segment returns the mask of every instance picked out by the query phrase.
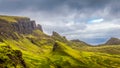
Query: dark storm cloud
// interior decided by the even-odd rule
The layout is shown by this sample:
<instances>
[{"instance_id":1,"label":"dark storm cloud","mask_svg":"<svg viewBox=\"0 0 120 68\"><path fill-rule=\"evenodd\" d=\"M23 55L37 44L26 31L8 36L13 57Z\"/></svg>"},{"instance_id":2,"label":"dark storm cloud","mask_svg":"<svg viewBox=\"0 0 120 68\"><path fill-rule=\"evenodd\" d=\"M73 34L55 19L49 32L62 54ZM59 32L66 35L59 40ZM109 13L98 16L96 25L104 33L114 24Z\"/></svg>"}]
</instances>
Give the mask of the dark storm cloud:
<instances>
[{"instance_id":1,"label":"dark storm cloud","mask_svg":"<svg viewBox=\"0 0 120 68\"><path fill-rule=\"evenodd\" d=\"M83 40L89 43L97 44L98 43L102 43L106 40L111 37L116 37L120 38L120 31L119 33L120 27L120 0L0 0L0 13L2 14L26 16L30 17L32 19L36 20L36 22L42 25L44 30L47 34L51 34L52 31L56 31L61 34L66 36L69 39L74 39L79 38L77 39ZM98 23L94 22L95 23L89 23L87 22L95 19L102 19L103 21ZM89 41L90 40L92 41Z\"/></svg>"},{"instance_id":2,"label":"dark storm cloud","mask_svg":"<svg viewBox=\"0 0 120 68\"><path fill-rule=\"evenodd\" d=\"M12 11L10 12L16 11L20 11L31 8L38 11L45 11L49 12L49 11L58 9L60 7L64 6L68 6L71 10L75 10L82 11L84 9L90 9L94 11L99 9L103 9L105 7L109 4L115 5L116 3L111 0L4 0L0 1L0 10L3 11L10 11L8 12ZM118 9L119 8L111 7L117 11L120 11L116 9ZM119 0L115 0L113 1L117 1ZM119 4L116 5L120 6Z\"/></svg>"},{"instance_id":3,"label":"dark storm cloud","mask_svg":"<svg viewBox=\"0 0 120 68\"><path fill-rule=\"evenodd\" d=\"M74 0L76 1L72 0L68 0L68 3L67 1L68 6L72 8L73 10L73 8L76 9L80 9L78 10L85 9L87 8L88 10L89 8L93 9L97 9L105 7L106 4L110 2L109 0Z\"/></svg>"},{"instance_id":4,"label":"dark storm cloud","mask_svg":"<svg viewBox=\"0 0 120 68\"><path fill-rule=\"evenodd\" d=\"M8 11L12 12L16 10L20 11L31 8L34 9L39 10L37 11L42 10L48 11L56 8L61 5L62 5L62 3L66 0L3 0L1 1L0 2L0 10L3 11Z\"/></svg>"}]
</instances>

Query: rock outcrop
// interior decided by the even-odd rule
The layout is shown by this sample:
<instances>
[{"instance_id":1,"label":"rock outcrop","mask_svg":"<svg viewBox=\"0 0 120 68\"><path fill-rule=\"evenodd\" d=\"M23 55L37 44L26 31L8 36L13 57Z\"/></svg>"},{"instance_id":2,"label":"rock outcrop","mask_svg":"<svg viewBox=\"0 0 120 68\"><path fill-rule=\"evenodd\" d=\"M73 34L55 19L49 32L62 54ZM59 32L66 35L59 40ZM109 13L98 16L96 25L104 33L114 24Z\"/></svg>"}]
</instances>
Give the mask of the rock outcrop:
<instances>
[{"instance_id":1,"label":"rock outcrop","mask_svg":"<svg viewBox=\"0 0 120 68\"><path fill-rule=\"evenodd\" d=\"M53 30L52 37L55 41L56 40L63 42L68 42L68 41L65 36L61 36L61 35L54 31Z\"/></svg>"},{"instance_id":2,"label":"rock outcrop","mask_svg":"<svg viewBox=\"0 0 120 68\"><path fill-rule=\"evenodd\" d=\"M10 16L1 16L0 14L0 32L1 34L6 33L6 34L14 32L17 32L23 34L28 34L32 33L33 30L40 29L38 30L43 31L41 25L40 24L36 25L35 21L31 20L29 19L31 18L24 17Z\"/></svg>"},{"instance_id":3,"label":"rock outcrop","mask_svg":"<svg viewBox=\"0 0 120 68\"><path fill-rule=\"evenodd\" d=\"M22 56L22 52L19 50L14 50L8 45L4 46L0 46L1 50L0 48L0 55L1 53L0 58L0 68L28 68Z\"/></svg>"},{"instance_id":4,"label":"rock outcrop","mask_svg":"<svg viewBox=\"0 0 120 68\"><path fill-rule=\"evenodd\" d=\"M37 29L41 30L43 32L42 26L39 24L37 25Z\"/></svg>"},{"instance_id":5,"label":"rock outcrop","mask_svg":"<svg viewBox=\"0 0 120 68\"><path fill-rule=\"evenodd\" d=\"M120 45L120 39L116 38L111 38L104 44L109 45Z\"/></svg>"},{"instance_id":6,"label":"rock outcrop","mask_svg":"<svg viewBox=\"0 0 120 68\"><path fill-rule=\"evenodd\" d=\"M24 20L22 21L17 22L19 23L13 23L12 25L14 28L14 30L20 33L24 34L28 34L32 33L33 30L38 29L43 32L42 28L40 24L36 25L35 21L27 20L29 21Z\"/></svg>"}]
</instances>

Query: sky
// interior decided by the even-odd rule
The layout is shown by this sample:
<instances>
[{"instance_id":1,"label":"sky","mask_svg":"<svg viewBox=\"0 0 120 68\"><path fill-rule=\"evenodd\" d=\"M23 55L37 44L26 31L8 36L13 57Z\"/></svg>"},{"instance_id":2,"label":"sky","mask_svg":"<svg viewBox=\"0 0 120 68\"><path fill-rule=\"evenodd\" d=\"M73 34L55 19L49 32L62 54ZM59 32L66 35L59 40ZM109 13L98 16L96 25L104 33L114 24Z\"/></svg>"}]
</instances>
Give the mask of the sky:
<instances>
[{"instance_id":1,"label":"sky","mask_svg":"<svg viewBox=\"0 0 120 68\"><path fill-rule=\"evenodd\" d=\"M45 33L51 35L53 31L55 31L64 36L70 40L73 39L78 39L94 45L99 44L105 43L109 38L114 37L120 38L120 0L0 0L0 15L9 15L22 16L26 16L31 18L31 20L35 20L37 24L41 24Z\"/></svg>"}]
</instances>

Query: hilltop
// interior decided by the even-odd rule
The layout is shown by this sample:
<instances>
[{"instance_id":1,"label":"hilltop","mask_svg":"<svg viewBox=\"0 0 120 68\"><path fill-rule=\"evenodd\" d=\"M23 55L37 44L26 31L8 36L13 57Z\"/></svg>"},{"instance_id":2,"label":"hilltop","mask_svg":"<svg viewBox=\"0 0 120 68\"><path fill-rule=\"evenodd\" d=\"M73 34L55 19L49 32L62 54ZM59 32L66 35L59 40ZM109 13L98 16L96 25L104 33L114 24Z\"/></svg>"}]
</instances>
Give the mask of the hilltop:
<instances>
[{"instance_id":1,"label":"hilltop","mask_svg":"<svg viewBox=\"0 0 120 68\"><path fill-rule=\"evenodd\" d=\"M120 39L112 37L113 38L111 38L104 44L109 45L120 45Z\"/></svg>"}]
</instances>

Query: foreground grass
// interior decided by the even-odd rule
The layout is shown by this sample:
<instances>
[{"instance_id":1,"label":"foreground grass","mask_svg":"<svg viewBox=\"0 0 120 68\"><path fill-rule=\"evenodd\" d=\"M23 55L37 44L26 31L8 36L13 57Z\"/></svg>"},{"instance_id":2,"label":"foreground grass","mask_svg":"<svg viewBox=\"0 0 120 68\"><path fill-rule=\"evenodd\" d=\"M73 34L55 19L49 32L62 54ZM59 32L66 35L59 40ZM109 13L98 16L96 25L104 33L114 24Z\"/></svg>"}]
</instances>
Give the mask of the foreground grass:
<instances>
[{"instance_id":1,"label":"foreground grass","mask_svg":"<svg viewBox=\"0 0 120 68\"><path fill-rule=\"evenodd\" d=\"M29 40L27 38L23 38L21 39L20 39L16 41L17 40L13 40L7 39L9 40L4 40L4 43L0 43L0 46L9 45L14 50L18 50L22 51L23 55L23 59L24 59L27 66L27 67L32 68L118 68L120 67L119 63L120 65L120 55L113 55L105 53L93 52L88 52L86 51L73 49L69 46L61 42L57 41L56 40L56 44L57 46L55 50L53 50L53 47L55 46L49 45L39 46L34 44Z\"/></svg>"}]
</instances>

